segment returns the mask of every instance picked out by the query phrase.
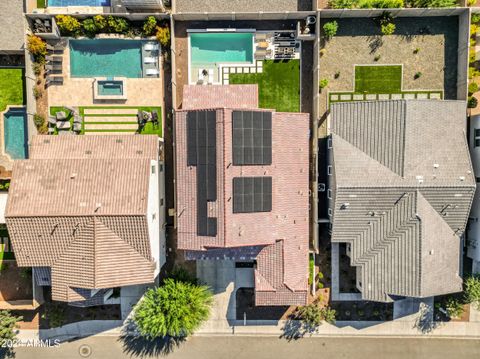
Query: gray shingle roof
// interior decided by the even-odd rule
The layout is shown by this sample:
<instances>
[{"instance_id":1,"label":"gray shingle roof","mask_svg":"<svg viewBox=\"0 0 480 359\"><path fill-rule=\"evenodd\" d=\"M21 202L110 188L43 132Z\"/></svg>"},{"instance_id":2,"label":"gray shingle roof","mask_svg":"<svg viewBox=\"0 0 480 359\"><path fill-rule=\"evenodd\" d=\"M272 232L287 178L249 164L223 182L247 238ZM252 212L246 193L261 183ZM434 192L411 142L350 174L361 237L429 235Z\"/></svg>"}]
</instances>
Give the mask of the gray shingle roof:
<instances>
[{"instance_id":1,"label":"gray shingle roof","mask_svg":"<svg viewBox=\"0 0 480 359\"><path fill-rule=\"evenodd\" d=\"M402 100L333 104L331 114L333 169L332 184L334 191L332 241L351 243L351 265L362 267L362 297L369 300L390 301L389 295L421 297L461 291L461 280L459 276L460 238L464 231L475 189L475 180L468 152L465 133L465 103L460 101L407 101Z\"/></svg>"},{"instance_id":2,"label":"gray shingle roof","mask_svg":"<svg viewBox=\"0 0 480 359\"><path fill-rule=\"evenodd\" d=\"M23 11L24 11L24 0L5 0L0 2L0 29L3 29L0 33L0 51L10 51L19 52L23 51L24 46L25 34Z\"/></svg>"}]
</instances>

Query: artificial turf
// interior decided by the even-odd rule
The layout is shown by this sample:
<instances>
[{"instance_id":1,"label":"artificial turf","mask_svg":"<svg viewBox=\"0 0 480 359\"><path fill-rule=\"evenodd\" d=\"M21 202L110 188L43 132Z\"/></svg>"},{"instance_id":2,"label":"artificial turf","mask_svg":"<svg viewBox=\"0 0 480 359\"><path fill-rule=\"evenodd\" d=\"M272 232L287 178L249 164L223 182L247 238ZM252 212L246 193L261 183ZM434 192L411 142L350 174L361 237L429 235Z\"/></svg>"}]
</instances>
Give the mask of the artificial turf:
<instances>
[{"instance_id":1,"label":"artificial turf","mask_svg":"<svg viewBox=\"0 0 480 359\"><path fill-rule=\"evenodd\" d=\"M259 92L259 107L267 109L274 109L280 112L300 112L300 60L288 60L284 61L274 60L265 60L263 63L263 72L254 74L229 74L229 84L258 84Z\"/></svg>"},{"instance_id":2,"label":"artificial turf","mask_svg":"<svg viewBox=\"0 0 480 359\"><path fill-rule=\"evenodd\" d=\"M355 93L373 93L380 94L401 93L402 89L402 65L389 65L385 66L382 65L378 66L355 66Z\"/></svg>"},{"instance_id":3,"label":"artificial turf","mask_svg":"<svg viewBox=\"0 0 480 359\"><path fill-rule=\"evenodd\" d=\"M23 83L24 73L23 69L12 69L2 68L0 71L0 111L4 111L8 105L24 105L24 85Z\"/></svg>"}]
</instances>

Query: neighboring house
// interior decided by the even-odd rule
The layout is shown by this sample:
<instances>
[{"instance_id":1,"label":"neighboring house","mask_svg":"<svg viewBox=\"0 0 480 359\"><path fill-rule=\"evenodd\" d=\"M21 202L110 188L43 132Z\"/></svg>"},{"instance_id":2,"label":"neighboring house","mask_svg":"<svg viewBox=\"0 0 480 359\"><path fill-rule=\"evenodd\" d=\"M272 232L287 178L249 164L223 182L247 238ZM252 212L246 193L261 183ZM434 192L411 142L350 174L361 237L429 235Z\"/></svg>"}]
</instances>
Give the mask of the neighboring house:
<instances>
[{"instance_id":1,"label":"neighboring house","mask_svg":"<svg viewBox=\"0 0 480 359\"><path fill-rule=\"evenodd\" d=\"M404 100L385 101L340 103L331 105L330 124L331 133L329 173L330 177L330 213L332 226L332 242L346 243L351 265L357 267L357 286L365 300L388 302L401 297L427 297L462 291L461 273L463 250L463 238L476 186L466 139L465 117L466 105L464 101Z\"/></svg>"},{"instance_id":2,"label":"neighboring house","mask_svg":"<svg viewBox=\"0 0 480 359\"><path fill-rule=\"evenodd\" d=\"M480 197L480 193L477 189L474 199L467 229L467 247L468 249L467 254L473 261L472 263L473 267L472 269L474 273L480 273ZM480 183L480 115L475 115L470 117L470 126L469 137L470 150L474 171L476 175L476 182Z\"/></svg>"},{"instance_id":3,"label":"neighboring house","mask_svg":"<svg viewBox=\"0 0 480 359\"><path fill-rule=\"evenodd\" d=\"M24 24L24 0L10 0L6 1L0 1L0 29L3 29L0 33L0 54L24 54L25 29Z\"/></svg>"},{"instance_id":4,"label":"neighboring house","mask_svg":"<svg viewBox=\"0 0 480 359\"><path fill-rule=\"evenodd\" d=\"M306 305L308 293L309 207L309 115L299 113L282 113L258 108L258 85L240 85L214 86L184 86L183 107L176 112L175 131L176 155L176 209L178 233L178 248L186 251L186 258L200 260L231 259L241 262L254 262L255 304L260 306L277 305Z\"/></svg>"},{"instance_id":5,"label":"neighboring house","mask_svg":"<svg viewBox=\"0 0 480 359\"><path fill-rule=\"evenodd\" d=\"M108 136L34 136L31 143L29 160L15 161L5 217L18 265L33 268L38 285L52 286L52 299L82 306L104 304L104 299L113 288L154 282L165 260L164 214L163 199L163 164L159 161L161 149L158 137L153 135L112 135Z\"/></svg>"}]
</instances>

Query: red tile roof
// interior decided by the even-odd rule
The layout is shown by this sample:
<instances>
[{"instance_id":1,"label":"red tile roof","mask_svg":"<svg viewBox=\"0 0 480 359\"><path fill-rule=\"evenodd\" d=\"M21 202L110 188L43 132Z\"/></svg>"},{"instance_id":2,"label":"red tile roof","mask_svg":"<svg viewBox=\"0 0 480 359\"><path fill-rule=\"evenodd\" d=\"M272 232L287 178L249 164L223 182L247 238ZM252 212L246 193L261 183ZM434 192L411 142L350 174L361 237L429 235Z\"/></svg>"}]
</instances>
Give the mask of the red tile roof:
<instances>
[{"instance_id":1,"label":"red tile roof","mask_svg":"<svg viewBox=\"0 0 480 359\"><path fill-rule=\"evenodd\" d=\"M187 110L209 109L216 108L258 108L258 89L257 85L217 85L213 86L209 85L204 86L194 85L184 85L182 109Z\"/></svg>"},{"instance_id":2,"label":"red tile roof","mask_svg":"<svg viewBox=\"0 0 480 359\"><path fill-rule=\"evenodd\" d=\"M194 103L201 109L208 109L213 94L222 101L230 105L230 109L222 108L216 110L217 172L217 200L209 203L209 217L217 217L217 233L216 237L198 236L196 232L197 227L196 204L196 167L187 166L187 146L186 119L188 111L179 109L176 114L176 165L178 248L186 250L206 250L213 247L236 247L258 245L266 245L257 258L257 267L255 274L257 305L300 305L306 303L308 270L309 204L309 114L272 112L272 164L258 166L232 166L232 109L249 109L259 111L265 111L251 106L251 96L256 95L258 90L241 86L194 86L202 89L192 91L191 86L185 88L184 103L190 104ZM272 195L272 212L233 213L233 177L271 176L273 188ZM236 95L232 98L224 99L232 94ZM191 99L194 93L198 97Z\"/></svg>"}]
</instances>

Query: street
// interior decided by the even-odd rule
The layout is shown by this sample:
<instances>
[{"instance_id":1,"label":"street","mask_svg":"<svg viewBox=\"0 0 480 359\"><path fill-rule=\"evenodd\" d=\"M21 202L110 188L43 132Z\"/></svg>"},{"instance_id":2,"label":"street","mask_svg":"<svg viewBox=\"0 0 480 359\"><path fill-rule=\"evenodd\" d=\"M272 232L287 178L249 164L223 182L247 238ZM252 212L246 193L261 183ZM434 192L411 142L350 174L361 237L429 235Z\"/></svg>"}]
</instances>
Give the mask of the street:
<instances>
[{"instance_id":1,"label":"street","mask_svg":"<svg viewBox=\"0 0 480 359\"><path fill-rule=\"evenodd\" d=\"M132 341L125 342L116 337L97 336L62 344L55 348L16 348L16 358L21 359L31 358L40 359L72 359L76 358L107 359L114 359L144 357L166 357L176 359L192 358L196 359L231 358L241 359L266 358L282 359L303 358L353 358L357 359L387 358L391 359L402 358L414 359L421 358L433 359L438 358L477 358L480 354L480 340L464 339L446 339L424 338L420 339L398 338L368 338L352 337L336 338L330 337L322 338L318 337L295 340L290 341L273 337L249 337L245 336L227 337L214 336L206 337L200 336L191 338L180 344L176 343L153 345Z\"/></svg>"}]
</instances>

